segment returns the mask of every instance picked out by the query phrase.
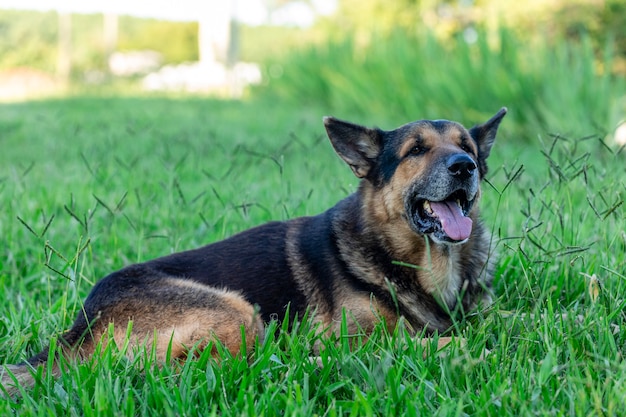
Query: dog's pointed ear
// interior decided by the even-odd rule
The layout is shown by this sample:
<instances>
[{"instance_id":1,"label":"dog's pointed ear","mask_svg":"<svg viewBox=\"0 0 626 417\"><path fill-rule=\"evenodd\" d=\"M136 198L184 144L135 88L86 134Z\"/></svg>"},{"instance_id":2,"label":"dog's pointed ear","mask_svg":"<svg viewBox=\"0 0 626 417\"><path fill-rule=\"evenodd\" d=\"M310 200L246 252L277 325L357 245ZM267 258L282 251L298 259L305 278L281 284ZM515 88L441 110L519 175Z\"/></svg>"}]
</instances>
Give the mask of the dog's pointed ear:
<instances>
[{"instance_id":1,"label":"dog's pointed ear","mask_svg":"<svg viewBox=\"0 0 626 417\"><path fill-rule=\"evenodd\" d=\"M347 122L331 117L324 117L323 120L329 138L336 152L350 167L358 178L363 178L367 176L375 160L382 150L382 131L365 127Z\"/></svg>"},{"instance_id":2,"label":"dog's pointed ear","mask_svg":"<svg viewBox=\"0 0 626 417\"><path fill-rule=\"evenodd\" d=\"M479 149L479 158L484 163L489 155L495 140L498 128L501 121L507 112L507 108L503 107L490 119L484 123L473 127L468 131L477 144Z\"/></svg>"}]
</instances>

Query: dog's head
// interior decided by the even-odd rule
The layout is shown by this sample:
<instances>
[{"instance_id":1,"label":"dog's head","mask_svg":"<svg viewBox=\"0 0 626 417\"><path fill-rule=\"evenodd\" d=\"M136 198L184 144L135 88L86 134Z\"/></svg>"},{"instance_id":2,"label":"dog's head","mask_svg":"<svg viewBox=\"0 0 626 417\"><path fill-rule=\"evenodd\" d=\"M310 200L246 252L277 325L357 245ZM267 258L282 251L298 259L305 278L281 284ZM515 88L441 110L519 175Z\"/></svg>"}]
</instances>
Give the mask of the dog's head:
<instances>
[{"instance_id":1,"label":"dog's head","mask_svg":"<svg viewBox=\"0 0 626 417\"><path fill-rule=\"evenodd\" d=\"M384 196L382 200L389 218L400 217L406 220L413 231L419 234L429 235L435 242L452 244L465 242L470 236L472 229L472 210L480 195L480 182L488 170L486 162L495 139L498 127L507 110L503 108L486 123L467 129L458 123L445 120L423 120L410 123L391 131L385 131L375 128L368 128L329 117L323 118L328 135L335 150L359 178L370 184Z\"/></svg>"}]
</instances>

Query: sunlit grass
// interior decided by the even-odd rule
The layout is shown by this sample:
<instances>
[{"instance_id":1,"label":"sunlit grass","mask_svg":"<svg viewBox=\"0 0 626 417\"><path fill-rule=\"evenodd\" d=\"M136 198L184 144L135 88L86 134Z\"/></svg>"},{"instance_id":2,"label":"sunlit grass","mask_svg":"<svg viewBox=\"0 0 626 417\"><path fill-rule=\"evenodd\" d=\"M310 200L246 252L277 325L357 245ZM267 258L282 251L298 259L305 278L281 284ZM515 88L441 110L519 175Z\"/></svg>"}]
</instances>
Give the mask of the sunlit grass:
<instances>
[{"instance_id":1,"label":"sunlit grass","mask_svg":"<svg viewBox=\"0 0 626 417\"><path fill-rule=\"evenodd\" d=\"M611 133L626 112L626 84L623 77L611 74L614 53L610 42L601 53L594 50L589 39L583 38L578 42L567 42L547 36L541 42L519 39L510 29L502 28L497 34L479 29L475 42L468 43L462 36L442 39L422 29L410 34L400 31L384 36L373 33L367 42L349 36L333 43L312 46L294 51L289 56L267 66L268 92L284 100L321 105L346 114L355 114L365 122L373 114L380 115L395 124L418 118L448 118L468 123L492 114L503 104L512 107L506 121L515 128L517 140L534 141L538 133L548 129L552 132L581 137L593 133L604 135Z\"/></svg>"},{"instance_id":2,"label":"sunlit grass","mask_svg":"<svg viewBox=\"0 0 626 417\"><path fill-rule=\"evenodd\" d=\"M550 136L557 131L537 129L533 137L521 142L512 122L505 118L492 155L481 207L500 255L495 282L496 301L491 310L457 325L458 334L467 340L466 347L456 342L436 356L408 337L401 327L391 334L379 327L363 346L343 337L319 340L307 319L292 331L270 327L267 340L247 358L228 356L218 364L208 353L185 363L156 364L149 351L131 361L110 346L94 359L70 368L57 378L41 374L38 383L19 400L0 400L0 414L27 415L447 415L616 415L626 408L625 326L626 260L624 155L601 144L602 136L591 124L566 136ZM194 100L81 98L1 106L0 119L3 149L0 155L0 233L3 238L0 278L0 363L15 363L43 349L50 338L67 329L95 280L128 264L211 242L266 221L319 213L355 189L357 180L334 154L324 135L321 120L328 108ZM362 122L387 128L396 115L372 112ZM321 368L311 355L313 344L322 343ZM513 113L521 110L516 103L488 102L493 111L505 103ZM459 119L481 122L471 111ZM455 118L445 112L434 117Z\"/></svg>"}]
</instances>

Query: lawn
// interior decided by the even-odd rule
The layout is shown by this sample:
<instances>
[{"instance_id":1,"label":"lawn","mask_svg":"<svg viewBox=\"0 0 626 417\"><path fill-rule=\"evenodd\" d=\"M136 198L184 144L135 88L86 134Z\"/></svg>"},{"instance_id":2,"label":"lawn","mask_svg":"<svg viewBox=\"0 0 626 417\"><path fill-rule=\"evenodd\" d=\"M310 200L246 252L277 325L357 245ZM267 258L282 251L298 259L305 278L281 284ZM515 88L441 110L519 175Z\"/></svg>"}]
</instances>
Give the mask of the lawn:
<instances>
[{"instance_id":1,"label":"lawn","mask_svg":"<svg viewBox=\"0 0 626 417\"><path fill-rule=\"evenodd\" d=\"M490 310L456 326L454 334L465 336L468 345L453 344L439 354L429 354L400 328L390 334L379 328L365 344L351 349L345 337L321 341L326 348L321 367L309 358L316 338L306 318L292 330L282 329L256 348L249 360L228 356L218 364L206 354L183 364L157 364L148 352L132 361L110 347L95 360L80 364L56 379L40 374L35 388L16 400L0 399L0 415L151 415L511 415L617 415L626 410L626 300L625 153L611 147L592 125L566 133L539 128L523 137L505 118L492 154L482 209L500 255L495 280L496 301ZM294 106L258 101L219 101L185 98L78 98L0 105L0 233L3 243L0 261L0 351L0 363L16 363L41 350L71 324L92 284L105 274L122 266L218 240L263 222L319 213L354 190L358 181L334 153L324 134L321 118L328 111L320 105ZM366 114L361 110L356 114L333 114L365 124L393 128L388 115ZM517 103L498 103L489 112L462 115L464 121L482 122L504 104L514 116Z\"/></svg>"}]
</instances>

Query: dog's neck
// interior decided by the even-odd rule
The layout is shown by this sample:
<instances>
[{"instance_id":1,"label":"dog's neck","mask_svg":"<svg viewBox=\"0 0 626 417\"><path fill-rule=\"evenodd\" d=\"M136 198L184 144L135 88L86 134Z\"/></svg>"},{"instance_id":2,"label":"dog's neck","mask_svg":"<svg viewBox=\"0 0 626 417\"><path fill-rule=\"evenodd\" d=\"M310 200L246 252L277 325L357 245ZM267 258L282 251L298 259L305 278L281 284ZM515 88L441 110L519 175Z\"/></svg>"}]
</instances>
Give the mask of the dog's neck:
<instances>
[{"instance_id":1,"label":"dog's neck","mask_svg":"<svg viewBox=\"0 0 626 417\"><path fill-rule=\"evenodd\" d=\"M362 276L377 276L377 283L372 283L382 287L389 285L385 281L390 273L407 277L408 285L419 287L413 293L422 293L426 297L431 297L445 309L452 310L458 302L462 284L460 256L463 245L451 245L436 243L426 236L415 233L400 216L393 218L380 210L380 205L372 204L358 204L369 197L353 195L338 204L349 204L349 210L342 210L338 212L354 214L342 219L336 219L336 227L342 227L342 233L368 235L368 239L352 239L352 241L376 242L377 248L347 247L339 249L350 253L352 258L359 251L364 264L370 264L372 269L386 263L389 267L374 274L370 273ZM382 262L368 262L368 257L375 253L386 253L388 257ZM422 302L425 300L405 300L409 302ZM389 217L380 219L380 215ZM362 188L357 192L363 192Z\"/></svg>"}]
</instances>

